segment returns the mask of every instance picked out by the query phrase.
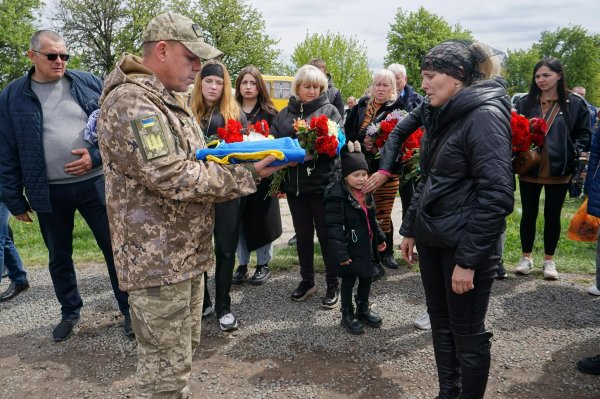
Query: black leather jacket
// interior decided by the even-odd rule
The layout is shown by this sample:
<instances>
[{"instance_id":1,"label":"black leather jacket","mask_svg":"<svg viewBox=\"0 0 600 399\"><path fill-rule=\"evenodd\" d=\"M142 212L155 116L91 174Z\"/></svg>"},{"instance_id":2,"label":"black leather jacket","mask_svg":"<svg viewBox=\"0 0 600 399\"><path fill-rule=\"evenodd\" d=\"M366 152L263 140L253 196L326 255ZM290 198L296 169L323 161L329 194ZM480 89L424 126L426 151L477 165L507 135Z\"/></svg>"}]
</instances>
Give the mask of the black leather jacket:
<instances>
[{"instance_id":1,"label":"black leather jacket","mask_svg":"<svg viewBox=\"0 0 600 399\"><path fill-rule=\"evenodd\" d=\"M576 95L570 94L566 101L568 109L568 115L561 109L558 113L548 132L544 141L544 148L547 150L550 167L550 175L557 177L570 175L574 172L576 161L580 152L584 150L588 145L591 135L589 112L585 103L582 98ZM542 116L539 102L530 110L526 110L525 106L527 102L528 95L520 98L516 106L517 112L529 118ZM536 177L539 172L539 168L535 167L525 175Z\"/></svg>"},{"instance_id":2,"label":"black leather jacket","mask_svg":"<svg viewBox=\"0 0 600 399\"><path fill-rule=\"evenodd\" d=\"M418 244L434 247L454 247L455 263L463 267L487 271L496 267L494 263L498 256L495 251L498 240L505 227L505 218L512 212L514 200L513 196L514 182L511 163L510 105L503 79L497 78L462 89L440 108L434 108L426 101L397 125L390 135L381 158L381 169L390 170L402 143L416 128L423 125L425 132L421 145L420 165L422 176L403 221L400 233L405 236L414 237ZM428 234L422 233L427 223L434 227Z\"/></svg>"}]
</instances>

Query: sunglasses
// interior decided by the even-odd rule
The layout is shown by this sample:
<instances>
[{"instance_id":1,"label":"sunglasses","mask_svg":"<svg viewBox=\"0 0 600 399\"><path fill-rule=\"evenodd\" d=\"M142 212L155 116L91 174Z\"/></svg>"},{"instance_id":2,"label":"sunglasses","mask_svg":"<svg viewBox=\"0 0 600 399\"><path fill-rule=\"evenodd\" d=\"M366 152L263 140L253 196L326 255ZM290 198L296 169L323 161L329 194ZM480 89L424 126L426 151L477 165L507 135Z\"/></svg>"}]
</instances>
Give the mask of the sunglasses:
<instances>
[{"instance_id":1,"label":"sunglasses","mask_svg":"<svg viewBox=\"0 0 600 399\"><path fill-rule=\"evenodd\" d=\"M54 61L58 58L60 57L61 60L67 62L70 57L70 55L69 54L65 54L49 53L48 54L44 53L34 50L32 50L33 52L46 56L49 61Z\"/></svg>"}]
</instances>

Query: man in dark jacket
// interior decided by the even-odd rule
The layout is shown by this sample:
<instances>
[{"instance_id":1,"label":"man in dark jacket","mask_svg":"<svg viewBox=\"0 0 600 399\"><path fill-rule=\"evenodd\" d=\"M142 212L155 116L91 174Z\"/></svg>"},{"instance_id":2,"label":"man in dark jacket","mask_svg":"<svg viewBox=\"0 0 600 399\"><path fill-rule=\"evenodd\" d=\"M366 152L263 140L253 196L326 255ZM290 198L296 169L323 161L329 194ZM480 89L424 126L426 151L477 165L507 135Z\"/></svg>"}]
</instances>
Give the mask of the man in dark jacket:
<instances>
[{"instance_id":1,"label":"man in dark jacket","mask_svg":"<svg viewBox=\"0 0 600 399\"><path fill-rule=\"evenodd\" d=\"M79 211L92 231L107 263L111 284L120 309L125 317L124 330L127 335L132 335L127 294L119 289L113 259L106 208L103 170L98 146L85 141L83 135L89 115L98 108L98 101L103 85L101 79L89 73L65 69L69 58L64 39L54 31L40 30L32 36L27 54L34 65L27 75L10 83L0 95L0 195L0 199L17 219L23 222L32 222L29 212L37 212L41 233L49 253L49 269L56 295L61 305L62 320L53 331L54 342L66 340L79 320L83 302L78 290L72 255L72 245L75 210Z\"/></svg>"},{"instance_id":2,"label":"man in dark jacket","mask_svg":"<svg viewBox=\"0 0 600 399\"><path fill-rule=\"evenodd\" d=\"M307 63L316 67L322 71L326 75L328 83L328 88L327 92L328 98L330 103L337 108L341 116L343 117L345 116L343 99L340 90L335 87L332 82L332 76L327 70L325 61L319 58L313 58Z\"/></svg>"}]
</instances>

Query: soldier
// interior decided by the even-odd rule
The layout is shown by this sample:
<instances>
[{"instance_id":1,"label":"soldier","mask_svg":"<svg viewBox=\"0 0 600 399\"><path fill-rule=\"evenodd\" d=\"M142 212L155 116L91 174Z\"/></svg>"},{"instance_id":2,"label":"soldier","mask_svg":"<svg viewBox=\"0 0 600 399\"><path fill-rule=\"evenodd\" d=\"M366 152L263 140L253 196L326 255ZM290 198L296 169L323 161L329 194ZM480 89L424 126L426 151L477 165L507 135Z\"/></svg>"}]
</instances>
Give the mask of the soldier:
<instances>
[{"instance_id":1,"label":"soldier","mask_svg":"<svg viewBox=\"0 0 600 399\"><path fill-rule=\"evenodd\" d=\"M194 151L205 146L203 135L186 105L175 92L185 92L200 69L201 61L220 56L221 52L205 43L199 26L187 17L165 12L151 20L143 34L143 59L126 53L106 79L97 129L101 153L105 163L107 202L115 260L120 287L129 292L133 328L138 342L138 363L136 381L137 398L166 397L188 398L189 394L187 383L191 370L192 355L199 342L203 291L202 273L213 265L212 234L214 219L214 203L253 193L256 189L256 182L280 168L266 166L275 159L271 157L254 164L221 166L215 163L203 163L195 160Z\"/></svg>"}]
</instances>

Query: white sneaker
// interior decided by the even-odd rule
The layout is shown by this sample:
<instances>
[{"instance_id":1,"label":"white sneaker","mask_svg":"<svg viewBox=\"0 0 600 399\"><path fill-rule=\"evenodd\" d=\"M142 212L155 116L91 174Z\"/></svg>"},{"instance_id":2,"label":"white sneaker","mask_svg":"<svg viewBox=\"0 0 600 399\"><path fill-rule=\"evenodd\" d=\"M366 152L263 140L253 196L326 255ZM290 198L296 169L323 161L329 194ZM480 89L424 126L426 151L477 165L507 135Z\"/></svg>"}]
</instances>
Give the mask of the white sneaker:
<instances>
[{"instance_id":1,"label":"white sneaker","mask_svg":"<svg viewBox=\"0 0 600 399\"><path fill-rule=\"evenodd\" d=\"M533 267L533 262L532 258L528 257L522 257L522 258L518 265L514 268L513 272L516 274L527 275L532 271Z\"/></svg>"},{"instance_id":2,"label":"white sneaker","mask_svg":"<svg viewBox=\"0 0 600 399\"><path fill-rule=\"evenodd\" d=\"M430 320L429 315L427 311L426 311L420 315L414 320L413 325L417 328L423 330L430 330L431 328Z\"/></svg>"},{"instance_id":3,"label":"white sneaker","mask_svg":"<svg viewBox=\"0 0 600 399\"><path fill-rule=\"evenodd\" d=\"M543 263L543 271L544 279L549 280L557 280L558 278L558 273L556 270L555 262L552 260L545 260Z\"/></svg>"},{"instance_id":4,"label":"white sneaker","mask_svg":"<svg viewBox=\"0 0 600 399\"><path fill-rule=\"evenodd\" d=\"M590 294L596 296L600 296L600 289L597 288L596 285L592 285L594 286L589 287L588 292Z\"/></svg>"},{"instance_id":5,"label":"white sneaker","mask_svg":"<svg viewBox=\"0 0 600 399\"><path fill-rule=\"evenodd\" d=\"M222 331L231 331L237 329L238 325L238 321L232 313L227 313L219 319L219 324Z\"/></svg>"}]
</instances>

